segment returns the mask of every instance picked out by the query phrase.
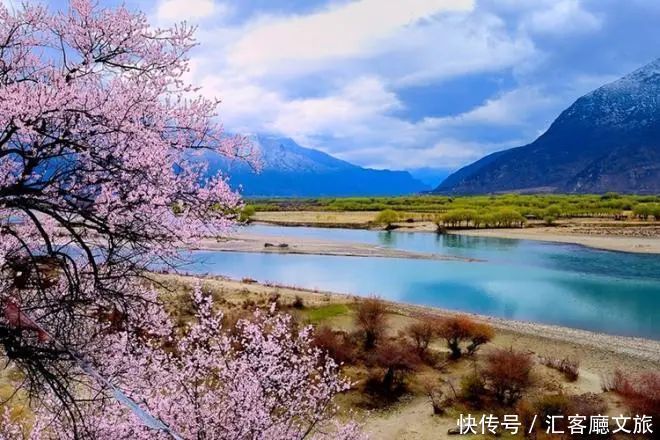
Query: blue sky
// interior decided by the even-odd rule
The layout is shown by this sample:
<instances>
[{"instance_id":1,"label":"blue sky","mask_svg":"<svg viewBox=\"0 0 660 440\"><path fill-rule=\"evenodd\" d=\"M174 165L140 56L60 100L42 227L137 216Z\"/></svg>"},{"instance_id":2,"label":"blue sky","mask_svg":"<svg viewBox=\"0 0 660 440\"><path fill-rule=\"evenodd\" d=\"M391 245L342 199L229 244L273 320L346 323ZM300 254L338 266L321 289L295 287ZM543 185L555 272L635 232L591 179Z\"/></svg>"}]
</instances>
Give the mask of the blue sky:
<instances>
[{"instance_id":1,"label":"blue sky","mask_svg":"<svg viewBox=\"0 0 660 440\"><path fill-rule=\"evenodd\" d=\"M204 92L224 100L219 112L227 130L246 133L265 132L291 137L302 145L317 148L360 165L382 168L422 168L455 169L493 151L522 145L533 140L577 97L660 56L660 2L654 0L358 0L351 1L285 0L126 0L128 7L142 9L154 23L165 25L184 19L199 25L199 46L193 54L191 78ZM111 6L116 0L99 0Z\"/></svg>"}]
</instances>

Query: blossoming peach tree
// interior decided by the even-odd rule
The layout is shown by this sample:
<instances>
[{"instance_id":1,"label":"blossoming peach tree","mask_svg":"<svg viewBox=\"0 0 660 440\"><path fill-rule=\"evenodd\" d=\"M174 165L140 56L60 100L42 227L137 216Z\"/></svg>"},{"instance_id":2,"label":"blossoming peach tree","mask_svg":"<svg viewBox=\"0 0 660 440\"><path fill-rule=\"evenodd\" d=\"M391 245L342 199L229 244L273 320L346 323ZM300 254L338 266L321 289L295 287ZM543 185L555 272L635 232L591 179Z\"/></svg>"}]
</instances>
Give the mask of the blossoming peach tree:
<instances>
[{"instance_id":1,"label":"blossoming peach tree","mask_svg":"<svg viewBox=\"0 0 660 440\"><path fill-rule=\"evenodd\" d=\"M151 284L148 267L176 264L177 250L205 236L221 234L231 226L241 201L222 176L209 177L197 156L210 150L229 157L251 157L250 145L241 137L227 137L215 121L217 102L201 97L183 80L188 68L187 54L194 45L193 29L184 24L168 29L151 29L143 15L123 8L106 9L89 0L71 0L67 10L53 12L43 6L27 4L11 10L0 3L0 355L22 371L21 394L29 397L34 420L26 424L11 419L8 412L0 412L0 438L80 438L111 439L155 438L214 439L237 438L306 438L330 433L335 438L354 438L360 434L354 425L331 425L333 395L348 388L335 363L310 346L311 329L297 329L287 316L274 312L257 312L231 329L222 329L222 315L214 311L211 300L196 287L193 297L197 317L187 329L175 329ZM150 425L141 414L159 423Z\"/></svg>"}]
</instances>

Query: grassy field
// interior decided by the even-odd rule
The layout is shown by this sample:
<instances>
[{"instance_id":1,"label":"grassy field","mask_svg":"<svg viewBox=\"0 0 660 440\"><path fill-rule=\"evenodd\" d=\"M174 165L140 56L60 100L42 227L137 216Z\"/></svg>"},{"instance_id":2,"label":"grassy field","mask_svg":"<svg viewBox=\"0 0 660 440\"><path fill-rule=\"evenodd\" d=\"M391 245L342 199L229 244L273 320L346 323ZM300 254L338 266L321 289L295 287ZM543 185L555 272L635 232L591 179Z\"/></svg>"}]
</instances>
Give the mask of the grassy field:
<instances>
[{"instance_id":1,"label":"grassy field","mask_svg":"<svg viewBox=\"0 0 660 440\"><path fill-rule=\"evenodd\" d=\"M448 221L461 222L472 222L487 219L487 215L499 215L503 213L515 213L527 219L610 217L631 216L645 220L650 218L660 219L660 196L621 195L612 193L603 195L524 195L510 194L502 195L454 197L429 195L390 197L365 197L286 199L256 199L248 200L249 205L257 212L276 211L362 212L392 210L404 216L415 213L417 218L432 220L438 215L443 215Z\"/></svg>"},{"instance_id":2,"label":"grassy field","mask_svg":"<svg viewBox=\"0 0 660 440\"><path fill-rule=\"evenodd\" d=\"M560 226L574 229L602 235L645 237L658 237L657 227L660 223L660 196L621 195L612 193L603 195L501 195L453 197L428 195L391 197L365 197L286 199L249 199L243 218L288 226L313 226L357 228L385 227L389 229L402 228L419 230L518 229L525 227L549 227Z\"/></svg>"}]
</instances>

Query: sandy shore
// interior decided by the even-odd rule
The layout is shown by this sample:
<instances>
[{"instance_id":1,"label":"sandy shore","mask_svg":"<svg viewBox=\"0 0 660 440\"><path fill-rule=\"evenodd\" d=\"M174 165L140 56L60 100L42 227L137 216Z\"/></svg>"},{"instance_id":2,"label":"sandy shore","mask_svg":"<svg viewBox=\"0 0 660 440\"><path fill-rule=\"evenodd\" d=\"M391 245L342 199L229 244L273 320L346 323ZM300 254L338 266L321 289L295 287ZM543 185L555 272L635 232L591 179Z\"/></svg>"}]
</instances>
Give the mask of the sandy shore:
<instances>
[{"instance_id":1,"label":"sandy shore","mask_svg":"<svg viewBox=\"0 0 660 440\"><path fill-rule=\"evenodd\" d=\"M249 252L291 254L340 256L369 257L400 258L451 261L470 261L475 262L480 260L429 253L414 252L382 247L373 245L338 241L326 241L307 238L284 236L272 236L243 233L233 234L230 238L223 238L215 240L206 239L198 245L196 249L235 252Z\"/></svg>"},{"instance_id":2,"label":"sandy shore","mask_svg":"<svg viewBox=\"0 0 660 440\"><path fill-rule=\"evenodd\" d=\"M656 222L624 221L615 222L610 219L576 219L560 219L555 227L546 227L539 221L531 221L527 227L519 229L477 229L453 230L448 233L475 236L533 240L576 244L598 249L626 252L660 254L660 224ZM255 215L255 219L258 223L286 226L339 227L343 228L364 229L374 228L373 222L378 212L337 212L279 211L277 212L260 212ZM417 220L411 223L407 222L397 223L395 231L406 232L426 232L435 233L437 227L433 222Z\"/></svg>"},{"instance_id":3,"label":"sandy shore","mask_svg":"<svg viewBox=\"0 0 660 440\"><path fill-rule=\"evenodd\" d=\"M511 229L489 229L471 230L451 231L450 233L454 234L487 237L534 240L563 243L577 244L597 249L636 253L641 253L660 254L660 238L634 237L630 237L606 235L592 235L573 233L563 233L556 228L535 227L537 228Z\"/></svg>"}]
</instances>

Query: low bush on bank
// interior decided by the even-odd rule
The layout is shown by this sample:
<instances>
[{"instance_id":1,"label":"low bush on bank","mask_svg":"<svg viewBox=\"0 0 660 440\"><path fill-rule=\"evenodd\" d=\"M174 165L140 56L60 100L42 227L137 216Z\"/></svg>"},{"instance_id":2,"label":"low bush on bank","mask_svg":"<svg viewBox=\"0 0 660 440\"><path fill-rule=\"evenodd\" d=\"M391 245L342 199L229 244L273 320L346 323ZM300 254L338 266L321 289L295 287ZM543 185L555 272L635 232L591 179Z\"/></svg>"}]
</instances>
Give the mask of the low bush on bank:
<instances>
[{"instance_id":1,"label":"low bush on bank","mask_svg":"<svg viewBox=\"0 0 660 440\"><path fill-rule=\"evenodd\" d=\"M429 345L437 335L438 325L438 320L430 317L423 317L407 327L406 332L407 336L412 340L416 351L421 358L426 358L428 354Z\"/></svg>"},{"instance_id":2,"label":"low bush on bank","mask_svg":"<svg viewBox=\"0 0 660 440\"><path fill-rule=\"evenodd\" d=\"M454 316L438 322L437 335L445 340L450 351L450 357L453 359L459 359L464 353L473 354L484 344L490 342L494 336L494 330L490 325L483 323L479 323L466 316Z\"/></svg>"},{"instance_id":3,"label":"low bush on bank","mask_svg":"<svg viewBox=\"0 0 660 440\"><path fill-rule=\"evenodd\" d=\"M594 416L601 416L607 413L607 405L603 398L593 393L587 393L579 395L551 394L542 396L532 401L526 400L520 401L516 407L521 422L528 437L534 438L545 433L552 428L550 419L554 416L554 431L565 431L564 438L606 439L611 437L607 434L589 434L589 420ZM577 433L569 435L569 417L577 415L583 418L587 426L582 434ZM534 415L538 420L534 424Z\"/></svg>"},{"instance_id":4,"label":"low bush on bank","mask_svg":"<svg viewBox=\"0 0 660 440\"><path fill-rule=\"evenodd\" d=\"M391 209L385 209L378 214L375 219L375 223L381 225L385 226L389 228L395 223L399 221L400 217L399 213Z\"/></svg>"},{"instance_id":5,"label":"low bush on bank","mask_svg":"<svg viewBox=\"0 0 660 440\"><path fill-rule=\"evenodd\" d=\"M313 342L314 346L318 347L339 364L349 364L354 362L355 358L355 349L347 334L346 333L332 330L330 327L322 326L315 329Z\"/></svg>"},{"instance_id":6,"label":"low bush on bank","mask_svg":"<svg viewBox=\"0 0 660 440\"><path fill-rule=\"evenodd\" d=\"M604 391L611 391L620 395L633 414L646 415L650 416L655 420L660 419L660 372L655 371L651 371L639 374L629 375L620 370L616 370L612 375L604 379L602 387Z\"/></svg>"},{"instance_id":7,"label":"low bush on bank","mask_svg":"<svg viewBox=\"0 0 660 440\"><path fill-rule=\"evenodd\" d=\"M390 398L395 398L406 391L406 380L409 374L416 370L422 362L413 347L404 341L393 341L380 344L370 358L373 366L379 368L382 372L378 373L378 370L371 375L365 387L369 392Z\"/></svg>"},{"instance_id":8,"label":"low bush on bank","mask_svg":"<svg viewBox=\"0 0 660 440\"><path fill-rule=\"evenodd\" d=\"M386 316L387 308L384 302L379 297L371 297L360 302L357 309L356 320L356 325L363 335L364 347L366 351L373 349L384 334L386 327Z\"/></svg>"},{"instance_id":9,"label":"low bush on bank","mask_svg":"<svg viewBox=\"0 0 660 440\"><path fill-rule=\"evenodd\" d=\"M526 388L530 386L531 382L531 371L533 364L532 355L512 349L498 349L488 355L483 374L489 388L498 402L504 405L511 405L516 403L521 397Z\"/></svg>"},{"instance_id":10,"label":"low bush on bank","mask_svg":"<svg viewBox=\"0 0 660 440\"><path fill-rule=\"evenodd\" d=\"M572 382L576 381L579 377L579 361L573 359L567 358L560 359L549 357L540 357L540 363L548 367L556 370L562 373L568 381Z\"/></svg>"}]
</instances>

